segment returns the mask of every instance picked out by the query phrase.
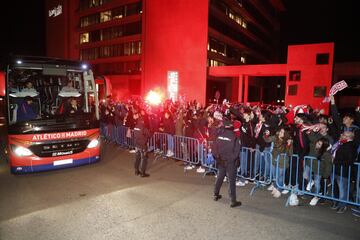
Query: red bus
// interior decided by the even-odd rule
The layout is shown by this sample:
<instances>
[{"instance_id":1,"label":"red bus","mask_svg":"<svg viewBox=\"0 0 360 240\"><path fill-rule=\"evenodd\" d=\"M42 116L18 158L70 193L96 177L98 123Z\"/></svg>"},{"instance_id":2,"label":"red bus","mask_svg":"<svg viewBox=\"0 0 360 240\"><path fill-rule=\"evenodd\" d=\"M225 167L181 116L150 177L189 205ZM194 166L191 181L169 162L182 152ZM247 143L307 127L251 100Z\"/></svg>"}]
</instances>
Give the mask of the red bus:
<instances>
[{"instance_id":1,"label":"red bus","mask_svg":"<svg viewBox=\"0 0 360 240\"><path fill-rule=\"evenodd\" d=\"M0 104L4 104L6 124L6 133L5 142L8 162L12 173L25 173L72 167L96 162L100 160L100 142L98 96L92 71L86 65L76 61L71 61L52 58L34 57L17 57L10 60L6 70L0 74Z\"/></svg>"}]
</instances>

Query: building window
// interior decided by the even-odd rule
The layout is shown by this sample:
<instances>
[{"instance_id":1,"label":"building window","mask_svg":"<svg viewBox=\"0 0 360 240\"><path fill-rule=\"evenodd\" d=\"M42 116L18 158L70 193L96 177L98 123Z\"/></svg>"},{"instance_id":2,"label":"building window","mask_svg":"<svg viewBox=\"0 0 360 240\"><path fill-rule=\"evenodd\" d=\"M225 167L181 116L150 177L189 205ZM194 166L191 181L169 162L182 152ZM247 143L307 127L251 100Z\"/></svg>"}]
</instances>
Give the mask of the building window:
<instances>
[{"instance_id":1,"label":"building window","mask_svg":"<svg viewBox=\"0 0 360 240\"><path fill-rule=\"evenodd\" d=\"M241 25L243 28L247 28L247 22L243 20Z\"/></svg>"},{"instance_id":2,"label":"building window","mask_svg":"<svg viewBox=\"0 0 360 240\"><path fill-rule=\"evenodd\" d=\"M227 8L227 9L226 13L229 18L233 20L238 24L244 28L247 28L247 24L242 17L233 12L231 9Z\"/></svg>"},{"instance_id":3,"label":"building window","mask_svg":"<svg viewBox=\"0 0 360 240\"><path fill-rule=\"evenodd\" d=\"M329 64L329 54L327 53L320 53L322 54L317 54L316 57L316 64L319 65L324 65Z\"/></svg>"},{"instance_id":4,"label":"building window","mask_svg":"<svg viewBox=\"0 0 360 240\"><path fill-rule=\"evenodd\" d=\"M112 12L112 18L115 19L119 19L124 17L124 6L121 6L121 7L113 9Z\"/></svg>"},{"instance_id":5,"label":"building window","mask_svg":"<svg viewBox=\"0 0 360 240\"><path fill-rule=\"evenodd\" d=\"M297 93L298 85L289 85L288 90L288 95L293 96L297 95Z\"/></svg>"},{"instance_id":6,"label":"building window","mask_svg":"<svg viewBox=\"0 0 360 240\"><path fill-rule=\"evenodd\" d=\"M209 47L211 52L214 52L220 54L224 56L226 56L226 46L225 44L214 39L210 39L209 42L210 47L209 45Z\"/></svg>"},{"instance_id":7,"label":"building window","mask_svg":"<svg viewBox=\"0 0 360 240\"><path fill-rule=\"evenodd\" d=\"M209 59L208 66L214 67L219 66L225 66L225 63L212 59Z\"/></svg>"},{"instance_id":8,"label":"building window","mask_svg":"<svg viewBox=\"0 0 360 240\"><path fill-rule=\"evenodd\" d=\"M314 91L313 93L314 97L326 97L326 87L324 86L316 86L314 87Z\"/></svg>"},{"instance_id":9,"label":"building window","mask_svg":"<svg viewBox=\"0 0 360 240\"><path fill-rule=\"evenodd\" d=\"M301 71L290 71L289 74L289 81L300 81L301 79Z\"/></svg>"},{"instance_id":10,"label":"building window","mask_svg":"<svg viewBox=\"0 0 360 240\"><path fill-rule=\"evenodd\" d=\"M100 22L106 22L111 20L111 11L103 11L105 12L101 12L100 15Z\"/></svg>"},{"instance_id":11,"label":"building window","mask_svg":"<svg viewBox=\"0 0 360 240\"><path fill-rule=\"evenodd\" d=\"M89 33L88 32L86 33L81 33L80 36L80 44L87 43L89 42Z\"/></svg>"},{"instance_id":12,"label":"building window","mask_svg":"<svg viewBox=\"0 0 360 240\"><path fill-rule=\"evenodd\" d=\"M106 3L112 1L110 0L80 0L80 10L86 10L86 9L100 6Z\"/></svg>"}]
</instances>

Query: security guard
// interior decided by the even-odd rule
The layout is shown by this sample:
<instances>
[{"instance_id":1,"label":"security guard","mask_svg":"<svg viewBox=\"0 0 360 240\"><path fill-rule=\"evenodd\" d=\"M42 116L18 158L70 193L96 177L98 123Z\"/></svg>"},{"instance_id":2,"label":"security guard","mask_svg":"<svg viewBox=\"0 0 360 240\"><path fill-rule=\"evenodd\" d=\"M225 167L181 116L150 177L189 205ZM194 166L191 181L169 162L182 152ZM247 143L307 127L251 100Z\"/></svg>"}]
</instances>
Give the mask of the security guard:
<instances>
[{"instance_id":1,"label":"security guard","mask_svg":"<svg viewBox=\"0 0 360 240\"><path fill-rule=\"evenodd\" d=\"M150 132L148 128L149 127L145 125L143 118L139 116L139 113L135 113L133 117L136 122L137 122L134 128L134 141L136 149L135 160L135 165L134 163L135 171L135 175L139 175L142 177L149 177L150 175L146 173L147 162L148 158L147 143L150 136Z\"/></svg>"},{"instance_id":2,"label":"security guard","mask_svg":"<svg viewBox=\"0 0 360 240\"><path fill-rule=\"evenodd\" d=\"M229 180L229 193L231 201L230 207L236 207L241 205L241 202L236 200L236 188L235 184L236 178L236 162L239 161L240 147L240 143L238 138L236 138L231 122L229 120L225 120L223 126L219 128L216 138L214 142L212 151L217 164L219 170L215 185L214 192L214 200L216 201L223 197L219 194L225 175L227 175Z\"/></svg>"}]
</instances>

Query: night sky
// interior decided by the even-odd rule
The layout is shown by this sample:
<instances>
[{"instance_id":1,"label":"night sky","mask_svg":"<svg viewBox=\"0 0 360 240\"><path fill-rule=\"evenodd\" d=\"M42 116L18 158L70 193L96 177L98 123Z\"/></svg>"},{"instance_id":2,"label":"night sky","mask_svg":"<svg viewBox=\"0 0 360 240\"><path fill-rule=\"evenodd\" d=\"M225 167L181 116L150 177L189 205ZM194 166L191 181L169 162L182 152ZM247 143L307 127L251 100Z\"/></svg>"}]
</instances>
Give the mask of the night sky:
<instances>
[{"instance_id":1,"label":"night sky","mask_svg":"<svg viewBox=\"0 0 360 240\"><path fill-rule=\"evenodd\" d=\"M328 42L335 41L335 58L337 62L350 61L360 61L360 39L358 31L360 22L358 8L355 0L283 0L287 10L285 13L281 14L282 44L284 50L282 55L286 56L286 48L287 44ZM3 12L0 16L1 20L1 35L0 54L2 60L7 57L10 53L16 54L33 55L45 55L46 51L45 44L45 0L22 1L18 0L10 1L2 8Z\"/></svg>"}]
</instances>

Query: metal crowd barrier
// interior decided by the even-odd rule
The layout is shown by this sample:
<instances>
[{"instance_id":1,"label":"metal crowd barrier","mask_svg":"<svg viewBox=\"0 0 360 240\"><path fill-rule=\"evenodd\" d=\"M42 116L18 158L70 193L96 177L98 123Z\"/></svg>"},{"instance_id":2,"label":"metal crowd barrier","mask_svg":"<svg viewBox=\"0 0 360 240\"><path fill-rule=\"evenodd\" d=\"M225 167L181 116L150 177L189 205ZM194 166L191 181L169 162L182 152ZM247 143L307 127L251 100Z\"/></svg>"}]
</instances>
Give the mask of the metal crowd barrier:
<instances>
[{"instance_id":1,"label":"metal crowd barrier","mask_svg":"<svg viewBox=\"0 0 360 240\"><path fill-rule=\"evenodd\" d=\"M321 167L322 161L310 156L305 156L303 160L296 155L288 156L281 154L276 160L276 177L275 179L276 187L281 190L287 190L296 195L308 195L341 203L360 206L360 163L355 163L349 166L340 166L332 165L331 174L329 178L322 178L320 169ZM290 201L290 195L286 202L286 206L288 206ZM283 161L283 168L279 166L280 161ZM316 163L317 167L313 167Z\"/></svg>"},{"instance_id":2,"label":"metal crowd barrier","mask_svg":"<svg viewBox=\"0 0 360 240\"><path fill-rule=\"evenodd\" d=\"M331 176L326 179L322 178L320 171L322 162L314 157L308 156L301 160L298 155L292 155L280 154L276 159L272 159L272 155L270 151L261 151L257 149L242 147L240 155L240 164L237 174L238 178L252 181L256 185L251 189L250 195L254 194L255 190L262 186L270 185L273 181L278 190L288 190L289 192L298 195L307 195L329 200L357 206L360 206L360 162L350 166L338 166L340 174L336 174L336 165L332 166ZM196 165L200 164L207 169L203 176L210 172L217 173L216 161L211 160L211 142L205 142L200 143L198 139L180 136L174 136L164 133L155 132L148 142L149 151L154 151L155 155L155 159L169 157L183 161L184 163ZM109 125L101 123L101 133L108 141L113 142L125 147L134 147L134 142L133 131L124 126ZM290 194L286 202L286 206L289 205L290 198Z\"/></svg>"},{"instance_id":3,"label":"metal crowd barrier","mask_svg":"<svg viewBox=\"0 0 360 240\"><path fill-rule=\"evenodd\" d=\"M202 159L201 164L205 169L203 176L204 178L207 174L214 173L212 174L217 174L218 170L216 165L216 161L213 156L212 154L212 150L211 150L213 142L211 141L203 141L202 143L203 155Z\"/></svg>"},{"instance_id":4,"label":"metal crowd barrier","mask_svg":"<svg viewBox=\"0 0 360 240\"><path fill-rule=\"evenodd\" d=\"M133 148L135 147L134 140L134 131L124 126L118 126L111 124L101 123L100 126L100 131L105 140L112 143L115 143L123 147L129 147Z\"/></svg>"},{"instance_id":5,"label":"metal crowd barrier","mask_svg":"<svg viewBox=\"0 0 360 240\"><path fill-rule=\"evenodd\" d=\"M197 165L201 161L203 157L203 153L202 146L197 139L181 136L167 134L165 133L155 132L153 137L150 141L150 146L154 149L155 157L155 161L160 158L165 158L170 157L175 159L180 160L188 164Z\"/></svg>"}]
</instances>

